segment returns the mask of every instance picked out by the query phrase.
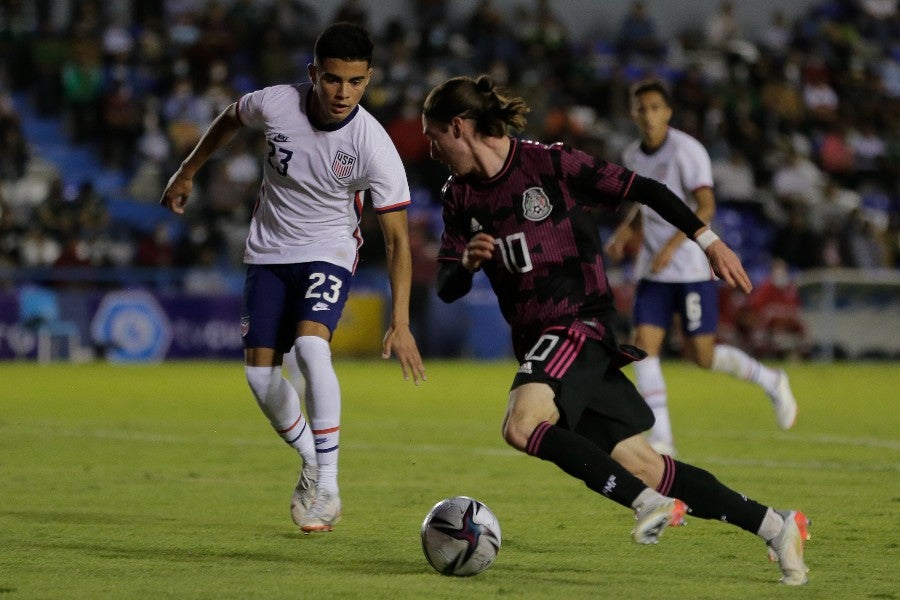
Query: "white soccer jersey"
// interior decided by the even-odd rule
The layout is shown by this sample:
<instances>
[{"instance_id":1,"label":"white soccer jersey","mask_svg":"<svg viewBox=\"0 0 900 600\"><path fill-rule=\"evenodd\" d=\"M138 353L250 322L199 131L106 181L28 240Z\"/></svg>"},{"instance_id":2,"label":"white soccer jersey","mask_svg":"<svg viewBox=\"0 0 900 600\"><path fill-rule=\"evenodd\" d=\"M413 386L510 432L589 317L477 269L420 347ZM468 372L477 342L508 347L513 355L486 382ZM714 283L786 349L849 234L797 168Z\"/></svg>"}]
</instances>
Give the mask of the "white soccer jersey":
<instances>
[{"instance_id":1,"label":"white soccer jersey","mask_svg":"<svg viewBox=\"0 0 900 600\"><path fill-rule=\"evenodd\" d=\"M684 132L670 127L665 141L661 147L651 154L646 154L641 148L640 140L630 143L623 153L623 165L640 175L654 179L664 184L693 210L698 208L692 194L695 190L713 185L711 162L707 152L700 142ZM635 278L666 282L693 282L713 279L714 275L705 254L695 242L689 239L684 241L675 252L669 264L659 273L651 273L650 266L652 259L679 230L659 216L653 209L640 204L643 227L643 241L636 260Z\"/></svg>"},{"instance_id":2,"label":"white soccer jersey","mask_svg":"<svg viewBox=\"0 0 900 600\"><path fill-rule=\"evenodd\" d=\"M360 105L345 121L318 129L309 119L308 104L312 83L277 85L246 94L237 103L237 116L244 125L262 127L267 141L267 155L263 159L264 177L252 218L244 254L244 262L250 264L276 264L325 261L354 271L362 238L358 227L366 191L370 192L371 202L376 211L383 212L405 208L410 203L410 192L403 163L386 131L369 112Z\"/></svg>"}]
</instances>

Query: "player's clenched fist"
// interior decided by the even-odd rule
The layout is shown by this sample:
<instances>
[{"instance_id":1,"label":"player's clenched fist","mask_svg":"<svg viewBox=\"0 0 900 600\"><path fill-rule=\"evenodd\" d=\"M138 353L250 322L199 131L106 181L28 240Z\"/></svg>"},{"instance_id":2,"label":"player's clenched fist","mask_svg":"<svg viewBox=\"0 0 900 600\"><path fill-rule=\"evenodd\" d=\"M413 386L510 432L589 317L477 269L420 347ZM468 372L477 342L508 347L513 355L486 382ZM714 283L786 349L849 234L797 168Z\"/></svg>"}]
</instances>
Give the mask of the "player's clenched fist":
<instances>
[{"instance_id":1,"label":"player's clenched fist","mask_svg":"<svg viewBox=\"0 0 900 600\"><path fill-rule=\"evenodd\" d=\"M170 179L159 203L177 214L183 214L185 206L192 190L192 179L176 173Z\"/></svg>"},{"instance_id":2,"label":"player's clenched fist","mask_svg":"<svg viewBox=\"0 0 900 600\"><path fill-rule=\"evenodd\" d=\"M462 263L463 267L470 271L477 271L483 262L491 259L494 249L494 242L491 236L483 232L479 232L470 239L462 257Z\"/></svg>"}]
</instances>

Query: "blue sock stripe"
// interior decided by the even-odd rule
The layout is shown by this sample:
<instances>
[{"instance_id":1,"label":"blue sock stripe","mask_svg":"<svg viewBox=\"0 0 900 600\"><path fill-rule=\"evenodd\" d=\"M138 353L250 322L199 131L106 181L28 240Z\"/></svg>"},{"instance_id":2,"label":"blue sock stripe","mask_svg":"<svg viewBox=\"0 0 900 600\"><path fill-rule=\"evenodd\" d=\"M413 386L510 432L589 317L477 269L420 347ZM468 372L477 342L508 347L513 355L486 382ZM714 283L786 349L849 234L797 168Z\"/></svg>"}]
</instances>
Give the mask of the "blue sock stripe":
<instances>
[{"instance_id":1,"label":"blue sock stripe","mask_svg":"<svg viewBox=\"0 0 900 600\"><path fill-rule=\"evenodd\" d=\"M308 423L304 422L304 424L297 436L289 440L285 439L285 440L288 444L292 444L300 438L303 434L306 429Z\"/></svg>"}]
</instances>

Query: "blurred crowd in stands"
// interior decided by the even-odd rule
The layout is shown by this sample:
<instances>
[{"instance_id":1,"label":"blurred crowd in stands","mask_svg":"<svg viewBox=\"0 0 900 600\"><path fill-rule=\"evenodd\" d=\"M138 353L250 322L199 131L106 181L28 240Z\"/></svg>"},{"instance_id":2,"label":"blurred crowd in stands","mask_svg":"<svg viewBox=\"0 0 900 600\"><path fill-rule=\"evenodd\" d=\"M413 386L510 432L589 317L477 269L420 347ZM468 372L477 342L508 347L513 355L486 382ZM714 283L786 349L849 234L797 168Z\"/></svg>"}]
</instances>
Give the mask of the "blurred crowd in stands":
<instances>
[{"instance_id":1,"label":"blurred crowd in stands","mask_svg":"<svg viewBox=\"0 0 900 600\"><path fill-rule=\"evenodd\" d=\"M720 218L737 219L719 227L761 282L776 258L791 272L817 267L900 268L900 26L896 0L820 0L798 15L775 10L763 31L746 34L732 2L724 1L694 19L694 27L665 38L658 33L658 17L642 1L634 1L613 36L574 39L559 16L567 3L523 0L512 11L485 0L463 15L451 0L408 0L407 18L372 29L373 4L356 0L327 3L298 0L79 0L3 0L0 11L0 267L169 267L190 269L185 285L200 291L217 291L226 285L216 272L240 267L241 248L260 175L260 136L247 131L201 172L186 219L177 226L166 220L144 228L120 224L108 213L109 191L100 192L88 172L74 176L42 159L34 141L25 137L22 112L61 122L67 145L92 150L99 168L123 174L123 183L114 200L155 205L169 175L220 110L244 93L270 84L304 80L315 36L329 21L346 20L369 26L376 40L375 74L363 104L385 124L407 166L414 202L410 215L416 259L416 285L428 289L434 276L433 257L441 221L437 193L447 173L429 158L418 115L425 92L447 76L486 72L532 105L526 138L567 142L613 161L636 134L628 115L627 88L635 79L657 75L671 84L676 104L674 125L703 141L712 156ZM363 267L379 265L381 245L375 220L368 210L364 219ZM602 2L586 19L602 20ZM616 214L600 226L612 228Z\"/></svg>"}]
</instances>

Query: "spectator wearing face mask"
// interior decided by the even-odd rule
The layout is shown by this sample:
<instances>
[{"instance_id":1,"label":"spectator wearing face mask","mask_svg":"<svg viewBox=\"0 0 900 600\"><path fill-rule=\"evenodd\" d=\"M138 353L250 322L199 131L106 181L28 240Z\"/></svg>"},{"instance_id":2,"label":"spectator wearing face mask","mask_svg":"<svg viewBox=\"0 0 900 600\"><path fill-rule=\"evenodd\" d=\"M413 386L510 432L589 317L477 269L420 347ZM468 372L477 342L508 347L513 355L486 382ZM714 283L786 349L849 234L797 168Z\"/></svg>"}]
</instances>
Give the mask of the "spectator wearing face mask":
<instances>
[{"instance_id":1,"label":"spectator wearing face mask","mask_svg":"<svg viewBox=\"0 0 900 600\"><path fill-rule=\"evenodd\" d=\"M808 355L809 351L808 331L802 315L802 303L797 286L792 278L787 264L784 260L775 258L772 263L769 275L751 294L748 301L752 334L751 338L755 354L759 356L774 356L780 358L796 358Z\"/></svg>"}]
</instances>

